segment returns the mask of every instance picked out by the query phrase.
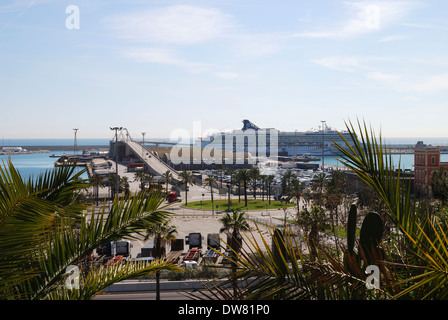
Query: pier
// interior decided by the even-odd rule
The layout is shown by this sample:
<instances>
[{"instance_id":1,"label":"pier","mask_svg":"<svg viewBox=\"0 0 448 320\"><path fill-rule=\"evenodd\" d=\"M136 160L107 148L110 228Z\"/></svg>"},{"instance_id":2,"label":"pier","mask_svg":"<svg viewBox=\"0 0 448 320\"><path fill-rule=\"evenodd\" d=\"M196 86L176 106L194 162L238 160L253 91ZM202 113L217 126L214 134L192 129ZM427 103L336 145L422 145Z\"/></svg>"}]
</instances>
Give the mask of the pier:
<instances>
[{"instance_id":1,"label":"pier","mask_svg":"<svg viewBox=\"0 0 448 320\"><path fill-rule=\"evenodd\" d=\"M27 150L23 151L4 151L0 150L0 155L17 155L30 154L45 153L49 153L52 151L48 150L37 150L31 151Z\"/></svg>"}]
</instances>

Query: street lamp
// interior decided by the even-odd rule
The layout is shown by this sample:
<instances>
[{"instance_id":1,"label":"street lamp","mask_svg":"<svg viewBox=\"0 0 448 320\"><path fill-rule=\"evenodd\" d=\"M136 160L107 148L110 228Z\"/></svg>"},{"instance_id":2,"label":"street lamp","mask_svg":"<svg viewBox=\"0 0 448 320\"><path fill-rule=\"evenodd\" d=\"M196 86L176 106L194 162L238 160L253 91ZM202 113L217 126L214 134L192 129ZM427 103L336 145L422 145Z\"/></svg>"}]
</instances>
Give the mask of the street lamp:
<instances>
[{"instance_id":1,"label":"street lamp","mask_svg":"<svg viewBox=\"0 0 448 320\"><path fill-rule=\"evenodd\" d=\"M230 198L231 186L230 182L227 182L228 196L228 210L230 213L230 205L231 203Z\"/></svg>"},{"instance_id":2,"label":"street lamp","mask_svg":"<svg viewBox=\"0 0 448 320\"><path fill-rule=\"evenodd\" d=\"M118 130L122 130L122 127L110 127L110 130L115 131L115 154L116 172L116 194L117 196L119 192L119 188L118 169Z\"/></svg>"},{"instance_id":3,"label":"street lamp","mask_svg":"<svg viewBox=\"0 0 448 320\"><path fill-rule=\"evenodd\" d=\"M322 123L322 170L325 171L325 135L326 121L321 121Z\"/></svg>"},{"instance_id":4,"label":"street lamp","mask_svg":"<svg viewBox=\"0 0 448 320\"><path fill-rule=\"evenodd\" d=\"M76 128L72 130L74 130L74 153L76 156L77 152L77 131L80 130Z\"/></svg>"},{"instance_id":5,"label":"street lamp","mask_svg":"<svg viewBox=\"0 0 448 320\"><path fill-rule=\"evenodd\" d=\"M144 150L144 142L145 140L144 139L146 132L142 132L143 139L142 144L142 158L143 160Z\"/></svg>"}]
</instances>

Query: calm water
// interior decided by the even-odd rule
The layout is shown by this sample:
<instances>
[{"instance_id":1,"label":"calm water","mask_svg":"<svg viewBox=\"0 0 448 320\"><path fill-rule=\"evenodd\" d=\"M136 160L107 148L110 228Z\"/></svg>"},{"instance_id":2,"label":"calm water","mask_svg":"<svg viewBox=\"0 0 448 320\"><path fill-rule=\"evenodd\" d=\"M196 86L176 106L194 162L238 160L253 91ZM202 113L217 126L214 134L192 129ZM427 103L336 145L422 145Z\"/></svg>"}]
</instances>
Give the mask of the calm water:
<instances>
[{"instance_id":1,"label":"calm water","mask_svg":"<svg viewBox=\"0 0 448 320\"><path fill-rule=\"evenodd\" d=\"M73 150L57 151L48 153L26 154L4 155L0 155L0 165L10 157L14 165L20 172L23 178L27 179L30 176L34 176L38 175L44 171L54 167L54 162L58 159L49 157L54 153L60 154L73 154ZM73 143L73 139L0 139L2 146L71 146ZM400 160L402 169L413 169L414 161L414 154L404 154L402 155L393 155L394 164L397 168ZM108 146L110 139L78 139L77 143L81 146L96 145L101 145ZM326 165L341 165L338 156L326 156L324 160ZM392 142L395 143L414 143L414 138L406 140L402 138ZM448 162L448 154L441 154L441 161ZM447 139L437 138L440 140L428 142L437 142L446 141ZM170 140L168 139L153 139L159 141ZM82 177L87 178L87 173ZM317 163L323 163L322 160Z\"/></svg>"},{"instance_id":2,"label":"calm water","mask_svg":"<svg viewBox=\"0 0 448 320\"><path fill-rule=\"evenodd\" d=\"M392 154L392 159L394 167L398 168L399 163L401 169L412 169L413 171L414 161L414 154L401 154L403 155L394 154L393 156ZM323 159L326 165L337 165L342 166L341 162L339 161L340 157L336 156L327 156ZM448 154L441 154L441 161L444 162L448 162ZM314 163L322 163L322 158L320 161Z\"/></svg>"},{"instance_id":3,"label":"calm water","mask_svg":"<svg viewBox=\"0 0 448 320\"><path fill-rule=\"evenodd\" d=\"M54 168L54 162L58 159L49 157L54 153L52 152L50 153L21 154L5 155L0 155L0 163L3 167L3 163L7 164L8 158L10 158L15 167L20 173L23 178L26 179L31 176L37 176L42 173L46 170ZM73 151L60 151L56 153L59 155L66 154L73 154ZM84 178L88 178L88 176L85 172L82 177ZM83 167L79 167L80 171Z\"/></svg>"},{"instance_id":4,"label":"calm water","mask_svg":"<svg viewBox=\"0 0 448 320\"><path fill-rule=\"evenodd\" d=\"M74 139L10 139L2 138L0 141L0 147L5 146L19 147L24 146L70 146L74 145ZM108 146L111 139L81 139L77 138L77 144L81 146L81 145L85 146L102 145Z\"/></svg>"}]
</instances>

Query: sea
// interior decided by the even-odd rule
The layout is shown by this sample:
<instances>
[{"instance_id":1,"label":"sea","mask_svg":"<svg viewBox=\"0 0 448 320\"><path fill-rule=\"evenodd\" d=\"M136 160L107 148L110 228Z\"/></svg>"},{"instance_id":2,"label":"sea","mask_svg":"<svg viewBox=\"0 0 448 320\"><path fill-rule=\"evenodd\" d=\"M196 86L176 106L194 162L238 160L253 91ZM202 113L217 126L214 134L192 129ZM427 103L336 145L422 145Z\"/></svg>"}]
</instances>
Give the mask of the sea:
<instances>
[{"instance_id":1,"label":"sea","mask_svg":"<svg viewBox=\"0 0 448 320\"><path fill-rule=\"evenodd\" d=\"M4 146L11 147L37 147L41 146L51 151L47 153L17 154L5 155L0 155L0 165L5 166L9 158L24 180L27 180L31 177L36 177L48 170L52 170L54 167L54 163L58 159L50 156L55 155L74 155L74 139L2 139L0 149ZM106 149L109 145L109 139L77 139L77 145L85 147L85 149L95 149L92 147L102 146ZM87 179L88 177L87 173L85 173L80 177ZM79 147L77 152L79 155L82 151ZM80 167L76 170L82 170L84 167ZM65 150L61 150L61 147L66 147Z\"/></svg>"},{"instance_id":2,"label":"sea","mask_svg":"<svg viewBox=\"0 0 448 320\"><path fill-rule=\"evenodd\" d=\"M60 155L70 155L74 154L74 143L73 139L2 139L0 147L7 146L19 147L34 146L45 146L45 149L49 149L50 153L19 154L7 155L0 155L0 165L6 164L9 157L16 168L17 168L24 179L41 174L46 170L52 169L57 158L51 157L53 154ZM78 153L82 152L81 148L93 150L95 147L102 146L102 148L108 148L110 141L109 139L77 139ZM414 154L392 154L393 165L396 169L400 165L400 169L413 169L414 161ZM338 166L342 166L339 156L326 156L315 163L320 163L324 162L325 165ZM395 139L392 144L415 144L416 139L405 138L403 139ZM441 161L448 162L448 154L441 153ZM436 144L442 140L435 140L427 142ZM66 150L61 150L61 146L67 146ZM160 139L160 141L169 141L169 139ZM88 178L86 172L82 178ZM443 139L444 143L447 139Z\"/></svg>"}]
</instances>

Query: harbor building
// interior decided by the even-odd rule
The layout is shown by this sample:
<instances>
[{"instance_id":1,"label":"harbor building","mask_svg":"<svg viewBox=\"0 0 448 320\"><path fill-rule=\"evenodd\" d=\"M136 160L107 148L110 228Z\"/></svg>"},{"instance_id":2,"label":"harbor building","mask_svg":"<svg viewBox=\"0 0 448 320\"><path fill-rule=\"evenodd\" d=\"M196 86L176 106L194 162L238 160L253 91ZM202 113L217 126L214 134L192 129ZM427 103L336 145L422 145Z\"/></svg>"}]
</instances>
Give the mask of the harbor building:
<instances>
[{"instance_id":1,"label":"harbor building","mask_svg":"<svg viewBox=\"0 0 448 320\"><path fill-rule=\"evenodd\" d=\"M415 147L414 152L414 175L415 191L420 194L425 195L429 195L431 191L431 179L432 173L442 167L444 172L445 178L448 173L448 162L441 162L441 154L440 147L436 146L428 145L424 144L423 141L418 141Z\"/></svg>"}]
</instances>

